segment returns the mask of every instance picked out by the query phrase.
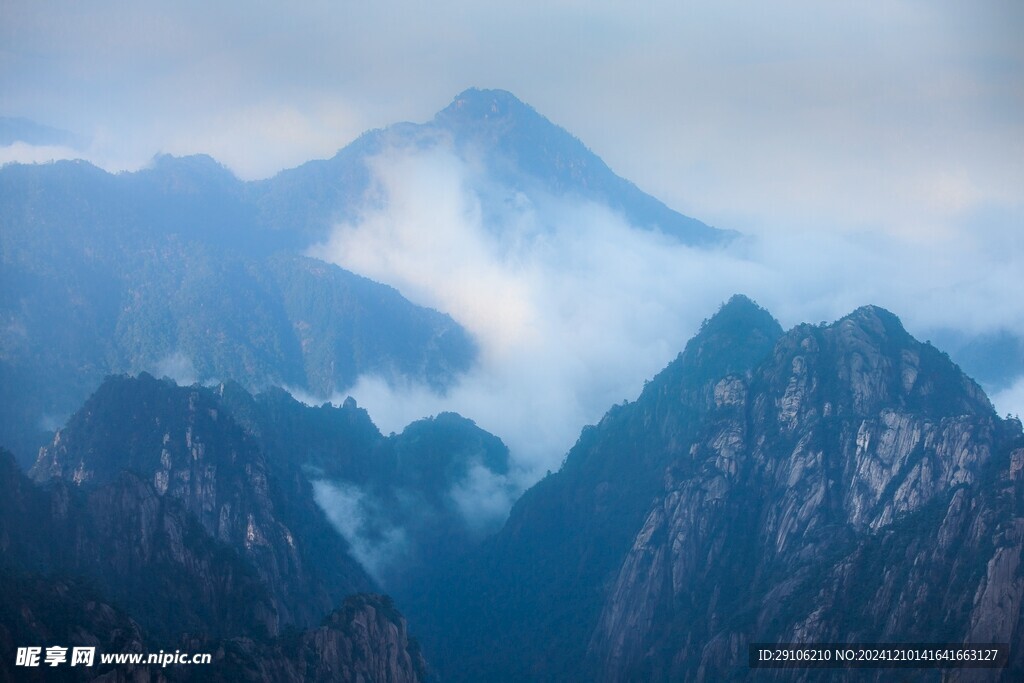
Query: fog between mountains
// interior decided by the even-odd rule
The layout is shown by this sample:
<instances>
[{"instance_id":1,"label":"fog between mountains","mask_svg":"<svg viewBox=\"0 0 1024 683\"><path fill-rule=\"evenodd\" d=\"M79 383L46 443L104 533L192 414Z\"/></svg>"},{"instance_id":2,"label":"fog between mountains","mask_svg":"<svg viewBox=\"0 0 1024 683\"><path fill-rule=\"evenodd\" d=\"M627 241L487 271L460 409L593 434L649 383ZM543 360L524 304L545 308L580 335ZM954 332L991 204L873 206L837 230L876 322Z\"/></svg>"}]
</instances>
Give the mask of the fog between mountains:
<instances>
[{"instance_id":1,"label":"fog between mountains","mask_svg":"<svg viewBox=\"0 0 1024 683\"><path fill-rule=\"evenodd\" d=\"M956 235L915 243L877 234L834 235L827 231L742 238L723 248L707 250L683 246L658 233L636 229L606 207L533 189L522 191L502 186L443 146L424 151L393 150L373 160L380 208L368 208L357 223L339 225L328 242L312 249L310 254L398 288L410 300L448 313L476 337L483 351L478 364L443 397L422 386L397 386L378 377L363 377L350 391L382 429L398 431L412 420L444 410L458 411L505 440L512 452L520 485L526 486L549 469L556 470L584 424L596 422L612 404L635 398L645 382L680 352L702 321L733 293L746 293L779 318L785 328L803 322L831 321L869 302L899 314L910 331L924 340L929 331L946 327L977 333L1005 327L1024 333L1024 299L1005 295L1022 289L1024 275L1017 268L1020 241L998 254L977 235ZM1008 391L997 406L1000 411L1024 412Z\"/></svg>"}]
</instances>

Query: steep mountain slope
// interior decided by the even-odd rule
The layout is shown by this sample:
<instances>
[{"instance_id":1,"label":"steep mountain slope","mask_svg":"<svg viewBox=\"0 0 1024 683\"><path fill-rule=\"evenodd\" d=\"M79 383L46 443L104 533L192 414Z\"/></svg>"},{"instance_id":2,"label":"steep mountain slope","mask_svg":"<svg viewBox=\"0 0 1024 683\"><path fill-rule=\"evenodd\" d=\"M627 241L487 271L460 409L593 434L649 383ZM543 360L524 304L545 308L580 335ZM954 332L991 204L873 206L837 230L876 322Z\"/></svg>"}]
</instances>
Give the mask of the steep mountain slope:
<instances>
[{"instance_id":1,"label":"steep mountain slope","mask_svg":"<svg viewBox=\"0 0 1024 683\"><path fill-rule=\"evenodd\" d=\"M649 383L635 403L614 407L596 427L586 428L561 469L522 496L504 529L469 563L426 579L421 593L445 595L409 607L415 621L431 623L428 651L452 680L746 680L748 642L851 641L1007 642L1019 653L1024 634L1018 627L1024 584L1015 578L1020 557L1022 440L1020 422L999 420L982 391L941 352L910 337L891 313L868 306L827 327L800 326L783 335L769 315L743 298L735 298L707 323L679 358ZM767 671L765 679L815 678L806 672ZM886 679L877 671L856 679ZM1023 670L1018 654L1010 672Z\"/></svg>"},{"instance_id":2,"label":"steep mountain slope","mask_svg":"<svg viewBox=\"0 0 1024 683\"><path fill-rule=\"evenodd\" d=\"M469 165L489 227L500 231L502 208L517 198L533 197L541 214L548 197L594 202L621 214L636 227L660 231L692 245L714 245L729 239L728 234L676 213L615 174L577 140L505 91L467 90L428 124L400 124L366 134L328 160L310 162L264 181L243 183L209 157L159 157L144 171L111 175L84 162L5 166L0 173L0 440L14 450L26 467L45 438L110 373L158 372L180 378L237 380L251 390L282 383L324 396L348 388L363 373L425 383L441 391L474 362L477 347L467 333L447 316L412 305L396 292L331 265L302 257L311 246L325 241L339 221L351 221L386 201L370 168L376 155L443 148Z\"/></svg>"},{"instance_id":3,"label":"steep mountain slope","mask_svg":"<svg viewBox=\"0 0 1024 683\"><path fill-rule=\"evenodd\" d=\"M454 412L412 422L400 434L382 435L366 413L350 398L341 405L304 406L280 389L272 389L253 397L235 383L223 383L217 391L221 405L259 442L272 467L299 468L312 482L317 499L335 524L355 546L356 556L369 567L384 588L402 598L416 574L434 565L449 562L499 526L502 520L492 509L479 509L497 497L497 509L504 513L502 501L510 499L514 492L508 479L509 453L502 441Z\"/></svg>"},{"instance_id":4,"label":"steep mountain slope","mask_svg":"<svg viewBox=\"0 0 1024 683\"><path fill-rule=\"evenodd\" d=\"M196 386L185 389L144 374L137 378L110 377L42 451L31 473L41 484L31 482L5 451L0 456L0 579L10 590L0 602L0 679L18 678L24 671L12 667L15 646L56 644L96 646L99 652L152 652L162 649L212 653L213 663L202 667L101 667L84 672L66 671L69 680L87 680L105 673L122 680L345 680L418 681L426 678L426 663L389 598L361 593L374 585L350 554L347 545L314 502L310 483L284 445L269 463L256 438L237 424L220 392ZM237 406L255 406L256 401L236 384L231 387ZM255 433L274 431L274 427L252 423Z\"/></svg>"},{"instance_id":5,"label":"steep mountain slope","mask_svg":"<svg viewBox=\"0 0 1024 683\"><path fill-rule=\"evenodd\" d=\"M186 378L233 378L254 389L280 382L324 395L351 385L362 372L413 379L441 388L472 363L476 345L448 316L412 305L396 291L333 266L290 252L283 232L258 230L257 214L241 182L208 157L160 158L150 170L113 176L82 162L62 162L39 166L7 166L0 170L0 293L0 442L12 447L26 465L38 446L39 433L60 423L109 373L151 371Z\"/></svg>"},{"instance_id":6,"label":"steep mountain slope","mask_svg":"<svg viewBox=\"0 0 1024 683\"><path fill-rule=\"evenodd\" d=\"M587 654L604 681L640 676L666 680L700 680L745 675L737 655L752 638L765 641L956 642L978 638L973 623L1002 618L1000 625L989 623L985 640L1020 642L1021 631L1013 638L1019 610L1007 620L980 596L991 589L1011 603L998 608L1013 613L1022 592L995 569L1022 547L1007 532L1021 523L1010 460L1022 458L1019 424L999 421L981 391L936 350L912 340L890 313L867 306L826 329L803 326L789 332L748 383L737 377L724 377L720 399L687 456L668 469L664 493L654 502L609 590ZM994 480L1001 494L991 497Z\"/></svg>"},{"instance_id":7,"label":"steep mountain slope","mask_svg":"<svg viewBox=\"0 0 1024 683\"><path fill-rule=\"evenodd\" d=\"M12 462L4 462L3 484L20 492L0 512L0 542L12 571L62 576L83 580L128 609L151 634L165 639L185 630L220 635L241 633L264 636L276 633L281 626L277 604L256 571L228 545L209 536L179 501L161 498L151 485L126 472L108 484L84 493L61 483L42 489L32 486Z\"/></svg>"},{"instance_id":8,"label":"steep mountain slope","mask_svg":"<svg viewBox=\"0 0 1024 683\"><path fill-rule=\"evenodd\" d=\"M136 616L148 633L164 638L185 631L219 637L232 635L273 636L290 626L313 626L348 594L365 591L376 584L364 573L364 565L387 588L401 593L422 568L461 555L501 520L481 514L472 503L485 494L512 495L506 480L510 455L502 442L459 415L445 414L413 423L400 434L384 437L351 398L341 406L306 407L278 388L253 397L235 382L215 388L183 387L143 374L136 378L110 377L41 451L30 475L45 488L32 487L11 462L2 485L11 494L0 505L0 540L23 571L57 571L89 578Z\"/></svg>"},{"instance_id":9,"label":"steep mountain slope","mask_svg":"<svg viewBox=\"0 0 1024 683\"><path fill-rule=\"evenodd\" d=\"M507 91L470 88L457 96L450 105L424 124L401 123L366 133L330 159L310 162L249 186L265 226L304 235L308 243L323 241L337 222L356 220L360 210L380 200L368 161L387 152L407 152L445 149L473 167L484 215L496 216L498 207L521 193L535 197L541 193L596 202L622 214L634 227L660 231L688 244L708 246L727 242L735 233L710 227L697 220L681 215L617 175L604 162L567 131L553 123Z\"/></svg>"},{"instance_id":10,"label":"steep mountain slope","mask_svg":"<svg viewBox=\"0 0 1024 683\"><path fill-rule=\"evenodd\" d=\"M688 450L691 435L713 403L714 381L725 372L747 373L772 347L782 330L772 317L745 298L733 298L702 330L679 357L647 384L637 402L613 407L597 426L585 427L560 471L541 480L516 503L505 526L464 569L448 567L426 576L406 608L418 623L426 623L424 641L430 653L445 652L446 657L431 656L445 677L468 680L470 671L495 680L569 680L576 677L602 603L601 587L612 579L652 501L663 487L665 468Z\"/></svg>"},{"instance_id":11,"label":"steep mountain slope","mask_svg":"<svg viewBox=\"0 0 1024 683\"><path fill-rule=\"evenodd\" d=\"M348 594L367 590L373 585L313 501L310 485L297 471L280 470L272 477L262 451L216 402L212 392L199 388L183 388L143 375L137 379L110 377L57 435L51 445L41 450L31 475L39 482L54 484L50 495L80 505L80 513L63 515L71 525L81 525L80 534L87 535L61 563L71 573L89 575L133 607L164 599L153 594L153 582L168 581L179 591L198 593L184 603L210 607L211 613L198 615L193 623L181 623L189 611L167 603L162 612L146 608L143 620L147 629L177 631L194 628L206 633L236 633L248 621L256 632L278 633L284 625L314 625ZM258 610L258 615L236 622L229 609L215 607L222 601Z\"/></svg>"}]
</instances>

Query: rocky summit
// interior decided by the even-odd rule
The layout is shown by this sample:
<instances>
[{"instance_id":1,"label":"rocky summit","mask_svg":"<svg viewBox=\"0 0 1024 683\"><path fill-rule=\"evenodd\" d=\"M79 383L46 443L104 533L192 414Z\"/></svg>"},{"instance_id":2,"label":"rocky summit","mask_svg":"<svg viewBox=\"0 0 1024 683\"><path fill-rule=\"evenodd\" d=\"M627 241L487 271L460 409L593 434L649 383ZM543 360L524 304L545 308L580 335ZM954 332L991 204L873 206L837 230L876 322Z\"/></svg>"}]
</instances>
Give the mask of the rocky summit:
<instances>
[{"instance_id":1,"label":"rocky summit","mask_svg":"<svg viewBox=\"0 0 1024 683\"><path fill-rule=\"evenodd\" d=\"M802 325L783 333L772 317L745 298L735 297L710 319L680 357L649 383L637 401L613 408L596 426L585 428L562 468L522 496L504 529L456 574L458 591L433 617L448 630L431 631L431 651L455 653L437 663L454 680L469 680L458 668L491 680L713 681L749 679L747 645L756 642L927 642L1010 643L1008 669L946 671L950 680L1017 680L1024 671L1024 633L1020 623L1024 583L1019 578L1024 522L1024 440L1018 419L999 419L983 392L944 353L909 336L895 315L868 305L830 325ZM891 670L760 670L764 680L890 680ZM906 670L925 681L936 671Z\"/></svg>"}]
</instances>

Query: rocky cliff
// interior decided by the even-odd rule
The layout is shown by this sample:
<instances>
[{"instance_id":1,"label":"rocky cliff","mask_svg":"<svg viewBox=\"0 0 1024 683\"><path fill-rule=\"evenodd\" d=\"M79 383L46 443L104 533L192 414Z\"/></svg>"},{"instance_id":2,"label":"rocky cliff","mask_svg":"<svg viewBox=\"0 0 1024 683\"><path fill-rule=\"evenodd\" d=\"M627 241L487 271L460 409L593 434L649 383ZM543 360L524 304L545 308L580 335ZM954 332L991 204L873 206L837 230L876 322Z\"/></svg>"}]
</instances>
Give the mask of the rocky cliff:
<instances>
[{"instance_id":1,"label":"rocky cliff","mask_svg":"<svg viewBox=\"0 0 1024 683\"><path fill-rule=\"evenodd\" d=\"M124 682L215 681L347 682L414 683L431 680L417 642L409 637L406 622L386 596L367 594L351 595L340 608L325 617L319 626L301 631L293 629L275 639L239 637L217 639L193 634L171 639L154 638L120 609L107 603L95 588L78 581L18 573L0 569L4 590L0 597L0 681L96 680ZM52 645L96 648L93 666L32 668L15 666L17 647ZM194 665L102 664L100 656L106 653L151 653L160 651L211 654L210 664Z\"/></svg>"},{"instance_id":2,"label":"rocky cliff","mask_svg":"<svg viewBox=\"0 0 1024 683\"><path fill-rule=\"evenodd\" d=\"M248 639L233 639L216 643L193 641L186 644L190 651L211 651L214 662L197 676L197 680L233 682L238 681L280 681L284 683L320 682L363 683L416 683L429 680L427 667L416 641L409 637L406 622L386 596L361 594L349 597L342 607L328 615L318 627L299 632L293 631L270 643L261 643Z\"/></svg>"},{"instance_id":3,"label":"rocky cliff","mask_svg":"<svg viewBox=\"0 0 1024 683\"><path fill-rule=\"evenodd\" d=\"M1020 435L1020 423L999 421L983 393L938 351L911 338L890 313L866 306L828 328L800 326L781 338L770 356L748 377L727 374L715 386L715 404L684 455L666 468L664 492L654 501L610 587L588 649L589 663L604 681L641 675L662 680L712 680L745 673L741 655L750 639L772 642L1014 641L1022 588L1007 570L1010 556L1019 557L1014 476L1010 472Z\"/></svg>"},{"instance_id":4,"label":"rocky cliff","mask_svg":"<svg viewBox=\"0 0 1024 683\"><path fill-rule=\"evenodd\" d=\"M415 607L454 634L428 644L432 651L457 653L439 661L443 672L464 681L457 664L468 659L491 680L746 680L754 674L746 667L748 642L1010 642L1012 662L1001 675L1010 680L1024 672L1020 574L1024 445L1019 421L999 419L981 390L940 351L911 337L893 314L869 305L828 326L801 325L783 334L771 317L747 300L736 297L710 320L677 360L650 382L636 402L614 407L597 426L586 428L561 469L523 495L506 526L473 560L440 580L457 587L448 604ZM763 669L758 676L767 680L886 679L889 671L826 672Z\"/></svg>"},{"instance_id":5,"label":"rocky cliff","mask_svg":"<svg viewBox=\"0 0 1024 683\"><path fill-rule=\"evenodd\" d=\"M165 633L194 628L206 633L278 633L284 625L314 625L349 594L366 590L373 585L312 499L312 488L302 474L284 467L272 477L261 449L217 402L212 392L198 387L184 388L144 375L137 378L110 378L40 453L31 475L47 487L55 509L53 524L69 524L78 541L53 552L62 566L75 573L89 575L133 605L148 605L144 613L148 627ZM162 583L161 593L181 596L184 609L153 595L153 582ZM186 620L192 604L208 611Z\"/></svg>"},{"instance_id":6,"label":"rocky cliff","mask_svg":"<svg viewBox=\"0 0 1024 683\"><path fill-rule=\"evenodd\" d=\"M511 499L514 490L508 479L509 451L502 441L462 416L448 412L413 422L398 434L382 435L366 412L351 397L338 406L326 404L314 407L301 404L283 390L274 388L251 397L242 387L229 381L216 389L219 402L260 446L272 470L299 471L312 482L316 498L336 526L348 537L383 588L401 599L410 589L414 576L437 564L450 562L487 534L497 530L503 520L491 510L474 508L474 502L491 495L500 499L495 507L503 511L501 500Z\"/></svg>"},{"instance_id":7,"label":"rocky cliff","mask_svg":"<svg viewBox=\"0 0 1024 683\"><path fill-rule=\"evenodd\" d=\"M98 653L145 653L159 650L212 653L213 663L202 666L104 666L55 672L70 680L147 680L418 681L426 678L426 664L402 617L387 597L357 592L373 585L313 499L310 483L294 461L283 457L269 464L257 441L239 425L212 390L141 377L111 377L41 452L32 473L38 484L22 474L10 454L0 451L0 580L5 589L0 605L0 680L45 679L47 672L14 666L14 650L26 646L95 646Z\"/></svg>"}]
</instances>

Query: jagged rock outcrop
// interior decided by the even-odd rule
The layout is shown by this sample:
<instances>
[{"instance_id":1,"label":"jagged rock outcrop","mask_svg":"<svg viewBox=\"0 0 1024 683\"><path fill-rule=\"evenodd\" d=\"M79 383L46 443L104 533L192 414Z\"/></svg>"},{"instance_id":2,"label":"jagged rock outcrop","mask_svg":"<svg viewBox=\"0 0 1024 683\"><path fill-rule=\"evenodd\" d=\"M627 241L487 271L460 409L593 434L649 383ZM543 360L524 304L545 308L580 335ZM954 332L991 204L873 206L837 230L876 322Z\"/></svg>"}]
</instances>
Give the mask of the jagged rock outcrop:
<instances>
[{"instance_id":1,"label":"jagged rock outcrop","mask_svg":"<svg viewBox=\"0 0 1024 683\"><path fill-rule=\"evenodd\" d=\"M54 501L84 498L82 505L92 523L64 565L99 579L120 595L140 600L150 591L140 577L142 570L154 577L202 596L188 604L206 605L210 611L197 620L204 633L264 632L273 635L285 625L313 625L348 594L366 590L373 585L314 502L309 482L299 472L285 468L272 479L260 448L217 402L212 392L200 387L184 388L143 375L138 378L110 378L43 450L30 474L39 482L49 484ZM188 609L160 621L152 610L145 611L153 623L179 630L195 626L182 620ZM220 604L223 600L253 607L239 622Z\"/></svg>"},{"instance_id":2,"label":"jagged rock outcrop","mask_svg":"<svg viewBox=\"0 0 1024 683\"><path fill-rule=\"evenodd\" d=\"M264 682L420 683L431 679L417 642L409 637L406 622L386 596L363 594L351 595L340 608L325 617L320 626L300 631L294 629L275 639L240 637L217 639L189 634L178 639L152 639L121 610L106 603L93 587L71 580L23 574L0 568L0 578L5 588L0 599L0 681L93 680L146 683L167 681ZM15 664L17 647L52 645L96 648L92 666L26 667ZM190 665L103 664L101 654L146 654L159 651L211 654L211 663Z\"/></svg>"},{"instance_id":3,"label":"jagged rock outcrop","mask_svg":"<svg viewBox=\"0 0 1024 683\"><path fill-rule=\"evenodd\" d=\"M187 645L191 651L212 651L213 663L203 673L201 680L233 682L238 681L279 681L283 683L321 682L360 683L418 683L430 680L426 663L415 640L408 636L406 621L385 595L359 594L348 597L344 605L327 616L320 626L300 632L293 631L272 642L259 643L249 639L234 639L217 643L195 641Z\"/></svg>"},{"instance_id":4,"label":"jagged rock outcrop","mask_svg":"<svg viewBox=\"0 0 1024 683\"><path fill-rule=\"evenodd\" d=\"M742 377L771 350L783 330L768 313L743 297L732 299L670 365L646 384L638 401L613 407L596 426L585 427L560 471L541 480L517 501L504 528L475 555L458 564L424 574L402 606L419 627L428 655L445 680L578 680L587 646L603 604L603 587L611 583L649 509L651 501L663 490L665 467L688 452L693 433L715 403L715 387L720 377L732 373Z\"/></svg>"},{"instance_id":5,"label":"jagged rock outcrop","mask_svg":"<svg viewBox=\"0 0 1024 683\"><path fill-rule=\"evenodd\" d=\"M447 641L427 643L430 651L458 653L437 663L444 673L463 681L455 663L479 650L489 657L472 660L475 674L494 680L712 681L749 679L748 642L1010 642L1011 666L1003 672L952 672L947 676L974 681L980 673L1012 680L1023 673L1024 631L1020 627L1024 581L1020 580L1024 444L1019 421L999 419L983 392L940 351L913 339L891 313L869 305L828 326L801 325L783 335L769 315L738 297L708 321L680 358L649 383L635 403L614 407L596 427L586 428L560 470L523 495L504 530L448 581L459 588L446 604L426 606L426 615L453 630ZM887 680L888 671L762 670L757 676L766 680Z\"/></svg>"},{"instance_id":6,"label":"jagged rock outcrop","mask_svg":"<svg viewBox=\"0 0 1024 683\"><path fill-rule=\"evenodd\" d=\"M356 555L374 566L368 568L385 589L402 599L415 575L439 563L449 562L499 527L503 520L491 510L474 507L474 502L493 495L511 500L515 488L508 478L510 458L503 441L456 413L444 413L412 422L399 434L384 436L351 397L338 406L327 404L315 407L303 405L282 389L270 389L253 397L236 383L226 382L215 389L221 406L258 442L271 470L300 471L312 481L317 500L360 552Z\"/></svg>"},{"instance_id":7,"label":"jagged rock outcrop","mask_svg":"<svg viewBox=\"0 0 1024 683\"><path fill-rule=\"evenodd\" d=\"M667 680L716 680L737 670L737 656L754 637L762 641L826 642L967 639L974 620L1007 622L1007 616L976 615L967 599L986 587L982 576L970 573L950 550L954 533L979 514L978 503L968 507L964 498L983 495L975 486L981 477L1006 475L1009 448L1020 426L998 420L984 394L939 352L910 338L892 314L867 306L827 328L800 326L784 336L751 378L728 376L719 382L721 401L706 419L686 455L668 467L664 494L653 504L609 592L587 653L602 680L620 680L638 675ZM1000 577L1001 610L1019 615L1019 589L1005 579L1010 560L1003 549L991 556L993 577ZM993 529L958 538L955 547L985 554ZM922 525L948 542L932 549L934 535L904 532L906 524ZM962 582L958 594L939 594L953 577ZM922 521L948 506L941 526ZM904 546L892 546L893 535L905 538ZM1003 628L1002 638L1012 637L1013 629ZM1005 522L1016 528L1011 510Z\"/></svg>"},{"instance_id":8,"label":"jagged rock outcrop","mask_svg":"<svg viewBox=\"0 0 1024 683\"><path fill-rule=\"evenodd\" d=\"M303 639L299 660L307 665L301 676L304 680L377 681L413 682L421 679L425 672L425 664L416 647L410 644L405 620L396 611L390 601L379 596L358 595L346 601L344 607L328 616L321 627L306 634Z\"/></svg>"}]
</instances>

